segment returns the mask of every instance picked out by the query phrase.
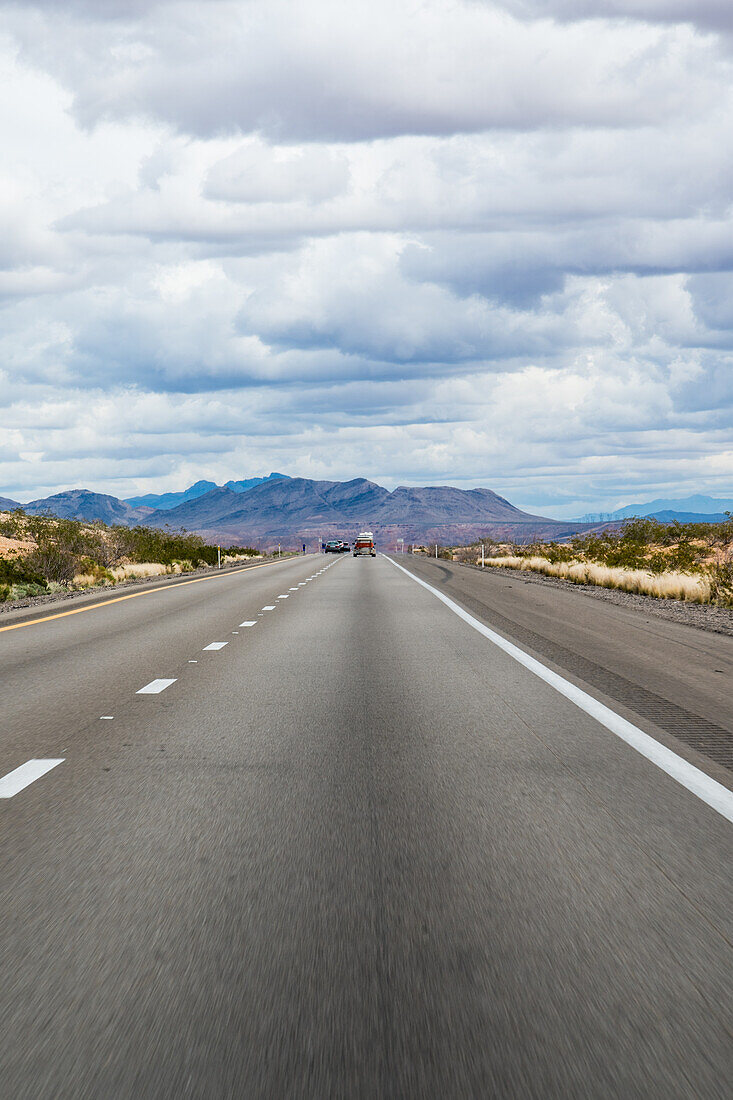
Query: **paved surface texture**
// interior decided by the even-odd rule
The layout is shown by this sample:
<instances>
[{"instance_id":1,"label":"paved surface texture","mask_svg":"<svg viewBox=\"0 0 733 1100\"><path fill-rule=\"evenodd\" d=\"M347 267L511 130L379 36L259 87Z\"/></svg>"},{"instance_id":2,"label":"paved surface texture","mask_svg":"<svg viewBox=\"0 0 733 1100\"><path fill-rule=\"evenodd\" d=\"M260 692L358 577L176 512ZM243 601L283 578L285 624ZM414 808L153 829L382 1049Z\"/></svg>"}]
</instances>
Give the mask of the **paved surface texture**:
<instances>
[{"instance_id":1,"label":"paved surface texture","mask_svg":"<svg viewBox=\"0 0 733 1100\"><path fill-rule=\"evenodd\" d=\"M728 1097L733 1066L731 824L478 634L385 559L307 557L0 633L2 700L1 777L31 760L65 760L1 803L0 1093L11 1098L106 1097ZM730 668L729 639L679 636L670 624L592 619L608 610L594 601L585 618L551 592L492 593L484 576L463 584L424 562L414 567L436 588L441 575L457 600L502 634L530 629L543 638L727 731L731 708L712 671L699 681L693 666ZM173 681L157 694L138 694L156 679Z\"/></svg>"},{"instance_id":2,"label":"paved surface texture","mask_svg":"<svg viewBox=\"0 0 733 1100\"><path fill-rule=\"evenodd\" d=\"M415 555L395 555L395 559L504 635L635 721L643 719L645 726L653 726L661 740L727 785L733 786L733 706L730 699L733 680L733 638L705 632L685 624L661 621L638 610L590 599L578 587L546 587L494 568L483 571Z\"/></svg>"}]
</instances>

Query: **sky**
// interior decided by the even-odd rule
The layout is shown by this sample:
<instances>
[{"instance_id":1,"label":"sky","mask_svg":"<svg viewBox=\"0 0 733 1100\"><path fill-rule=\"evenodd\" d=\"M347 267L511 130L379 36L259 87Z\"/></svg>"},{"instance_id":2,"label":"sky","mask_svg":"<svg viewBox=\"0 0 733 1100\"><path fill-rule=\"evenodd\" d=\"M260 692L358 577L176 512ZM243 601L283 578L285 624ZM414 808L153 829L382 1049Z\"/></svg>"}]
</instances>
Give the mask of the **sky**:
<instances>
[{"instance_id":1,"label":"sky","mask_svg":"<svg viewBox=\"0 0 733 1100\"><path fill-rule=\"evenodd\" d=\"M0 494L24 501L78 486L123 497L182 488L203 477L220 483L270 472L338 481L363 476L383 484L486 486L529 510L565 518L662 496L733 496L733 6L729 0L254 0L0 0Z\"/></svg>"}]
</instances>

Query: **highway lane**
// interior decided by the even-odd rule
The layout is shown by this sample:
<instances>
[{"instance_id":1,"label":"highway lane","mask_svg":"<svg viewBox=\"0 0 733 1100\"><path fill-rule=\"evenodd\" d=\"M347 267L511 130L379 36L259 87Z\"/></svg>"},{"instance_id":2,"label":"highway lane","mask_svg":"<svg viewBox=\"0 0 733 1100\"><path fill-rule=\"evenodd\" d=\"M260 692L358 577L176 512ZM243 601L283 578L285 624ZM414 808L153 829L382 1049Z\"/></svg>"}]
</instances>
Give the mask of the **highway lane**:
<instances>
[{"instance_id":1,"label":"highway lane","mask_svg":"<svg viewBox=\"0 0 733 1100\"><path fill-rule=\"evenodd\" d=\"M198 651L214 640L233 641L232 629L239 630L239 623L230 623L230 611L238 608L241 620L257 616L271 595L277 596L321 567L321 559L312 555L235 571L225 571L186 581L96 595L81 603L66 601L0 618L0 664L2 671L2 764L11 766L27 758L29 744L36 755L62 756L83 724L97 724L101 715L117 715L137 690L155 678L179 678L190 660L207 659ZM219 639L217 632L224 621L227 626L224 639Z\"/></svg>"},{"instance_id":2,"label":"highway lane","mask_svg":"<svg viewBox=\"0 0 733 1100\"><path fill-rule=\"evenodd\" d=\"M638 609L594 599L575 586L554 587L528 580L511 571L488 569L483 571L415 555L396 555L394 559L538 658L604 700L633 721L642 721L666 744L727 786L733 786L733 703L730 696L733 679L733 638L641 613Z\"/></svg>"},{"instance_id":3,"label":"highway lane","mask_svg":"<svg viewBox=\"0 0 733 1100\"><path fill-rule=\"evenodd\" d=\"M179 592L180 607L163 612L166 594L0 635L0 660L13 674L2 708L31 691L36 722L12 730L13 764L23 735L28 759L65 742L66 762L1 804L0 903L4 932L0 954L0 1081L12 1097L410 1096L723 1097L729 1092L733 1024L730 824L490 643L384 559L308 559ZM88 687L62 703L38 688L52 667ZM143 681L168 674L177 681L159 695L136 695ZM114 721L100 721L100 704L114 668ZM202 652L207 642L229 638L225 649Z\"/></svg>"}]
</instances>

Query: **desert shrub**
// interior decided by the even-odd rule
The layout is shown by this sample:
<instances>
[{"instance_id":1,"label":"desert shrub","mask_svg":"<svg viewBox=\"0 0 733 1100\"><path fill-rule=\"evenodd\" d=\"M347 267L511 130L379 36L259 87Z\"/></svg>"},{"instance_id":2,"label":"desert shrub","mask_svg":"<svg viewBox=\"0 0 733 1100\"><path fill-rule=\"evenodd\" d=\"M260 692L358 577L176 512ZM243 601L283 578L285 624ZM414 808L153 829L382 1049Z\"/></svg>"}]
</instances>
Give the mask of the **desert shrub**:
<instances>
[{"instance_id":1,"label":"desert shrub","mask_svg":"<svg viewBox=\"0 0 733 1100\"><path fill-rule=\"evenodd\" d=\"M656 575L664 573L668 567L668 559L664 552L660 551L656 551L651 554L647 560L647 567L651 573Z\"/></svg>"},{"instance_id":2,"label":"desert shrub","mask_svg":"<svg viewBox=\"0 0 733 1100\"><path fill-rule=\"evenodd\" d=\"M89 523L47 515L29 516L19 510L0 521L0 531L7 537L27 538L35 543L35 549L22 560L0 561L0 583L7 599L21 585L41 585L46 592L53 587L68 586L77 575L84 576L87 583L101 584L116 580L112 572L125 562L143 566L158 562L169 571L188 571L202 564L214 566L218 559L217 547L205 543L201 536L185 531L161 530L139 526L132 528L120 526L108 527L102 523ZM235 546L221 551L223 559L226 555L241 557L256 555L260 552L252 547Z\"/></svg>"},{"instance_id":3,"label":"desert shrub","mask_svg":"<svg viewBox=\"0 0 733 1100\"><path fill-rule=\"evenodd\" d=\"M615 568L648 570L656 575L666 571L679 572L699 572L704 548L700 545L720 537L714 530L726 524L682 524L678 522L667 524L648 518L638 518L627 521L620 531L608 531L577 536L571 541L576 556Z\"/></svg>"},{"instance_id":4,"label":"desert shrub","mask_svg":"<svg viewBox=\"0 0 733 1100\"><path fill-rule=\"evenodd\" d=\"M94 584L99 584L110 583L114 581L113 575L103 566L91 557L83 555L77 559L77 574L81 574L92 578Z\"/></svg>"},{"instance_id":5,"label":"desert shrub","mask_svg":"<svg viewBox=\"0 0 733 1100\"><path fill-rule=\"evenodd\" d=\"M680 542L678 545L673 547L667 555L667 568L673 571L682 572L694 572L699 570L699 565L698 560L699 554L696 547L687 542Z\"/></svg>"},{"instance_id":6,"label":"desert shrub","mask_svg":"<svg viewBox=\"0 0 733 1100\"><path fill-rule=\"evenodd\" d=\"M715 563L708 567L708 573L711 597L711 602L725 606L733 606L733 562L729 560Z\"/></svg>"},{"instance_id":7,"label":"desert shrub","mask_svg":"<svg viewBox=\"0 0 733 1100\"><path fill-rule=\"evenodd\" d=\"M577 555L582 555L589 559L603 562L617 540L612 532L603 532L575 536L571 541L571 546Z\"/></svg>"},{"instance_id":8,"label":"desert shrub","mask_svg":"<svg viewBox=\"0 0 733 1100\"><path fill-rule=\"evenodd\" d=\"M22 584L20 585L14 585L10 587L10 598L14 600L26 597L46 594L48 590L45 584L41 585L37 584Z\"/></svg>"},{"instance_id":9,"label":"desert shrub","mask_svg":"<svg viewBox=\"0 0 733 1100\"><path fill-rule=\"evenodd\" d=\"M50 542L36 548L28 557L28 561L32 568L49 580L64 585L69 584L78 571L78 556L63 546L55 545Z\"/></svg>"},{"instance_id":10,"label":"desert shrub","mask_svg":"<svg viewBox=\"0 0 733 1100\"><path fill-rule=\"evenodd\" d=\"M127 538L127 529L120 526L107 527L100 523L95 523L83 532L84 555L101 568L108 569L118 565L127 554L129 542Z\"/></svg>"},{"instance_id":11,"label":"desert shrub","mask_svg":"<svg viewBox=\"0 0 733 1100\"><path fill-rule=\"evenodd\" d=\"M32 584L45 586L45 577L23 558L5 559L0 559L0 584L9 586L27 584Z\"/></svg>"},{"instance_id":12,"label":"desert shrub","mask_svg":"<svg viewBox=\"0 0 733 1100\"><path fill-rule=\"evenodd\" d=\"M48 580L67 585L78 571L79 560L85 549L85 542L82 532L82 526L78 521L44 517L28 517L27 532L37 544L35 548L26 559L29 566Z\"/></svg>"},{"instance_id":13,"label":"desert shrub","mask_svg":"<svg viewBox=\"0 0 733 1100\"><path fill-rule=\"evenodd\" d=\"M0 534L8 538L18 538L22 537L25 530L25 513L20 509L16 509L9 515L3 517L0 521Z\"/></svg>"},{"instance_id":14,"label":"desert shrub","mask_svg":"<svg viewBox=\"0 0 733 1100\"><path fill-rule=\"evenodd\" d=\"M130 529L123 529L120 538L125 544L124 556L132 562L158 562L172 566L175 560L185 560L213 565L217 560L217 547L205 544L200 536L186 531L174 532L168 529L162 530L138 526Z\"/></svg>"},{"instance_id":15,"label":"desert shrub","mask_svg":"<svg viewBox=\"0 0 733 1100\"><path fill-rule=\"evenodd\" d=\"M188 572L192 571L194 567L192 562L190 560L182 559L174 559L168 569L173 572Z\"/></svg>"},{"instance_id":16,"label":"desert shrub","mask_svg":"<svg viewBox=\"0 0 733 1100\"><path fill-rule=\"evenodd\" d=\"M542 553L544 557L551 562L555 563L560 562L568 562L574 560L577 556L574 549L571 545L555 543L547 543L542 548Z\"/></svg>"}]
</instances>

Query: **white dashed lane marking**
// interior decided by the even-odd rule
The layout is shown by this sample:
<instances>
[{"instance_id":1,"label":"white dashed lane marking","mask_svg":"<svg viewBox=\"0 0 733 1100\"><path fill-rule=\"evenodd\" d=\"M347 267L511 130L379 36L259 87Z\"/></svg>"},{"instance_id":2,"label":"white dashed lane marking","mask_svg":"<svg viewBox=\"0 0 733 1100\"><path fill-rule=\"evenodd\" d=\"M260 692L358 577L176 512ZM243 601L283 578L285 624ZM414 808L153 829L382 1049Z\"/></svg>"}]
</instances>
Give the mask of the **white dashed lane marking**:
<instances>
[{"instance_id":1,"label":"white dashed lane marking","mask_svg":"<svg viewBox=\"0 0 733 1100\"><path fill-rule=\"evenodd\" d=\"M63 762L64 758L57 759L32 759L12 771L0 779L0 798L10 798Z\"/></svg>"},{"instance_id":2,"label":"white dashed lane marking","mask_svg":"<svg viewBox=\"0 0 733 1100\"><path fill-rule=\"evenodd\" d=\"M5 799L11 798L51 770L64 762L65 758L32 759L0 778L0 798ZM176 682L176 678L157 678L137 690L136 694L159 694ZM229 643L225 642L212 642L204 648L204 652L221 650ZM290 588L288 592L295 592L328 568L323 570ZM256 620L246 620L238 625L249 628L258 625ZM113 715L101 715L100 720L110 721L115 719ZM276 609L276 605L265 605L262 610L271 611ZM288 594L280 594L277 599L289 599ZM187 662L193 664L199 663L194 658ZM233 636L239 631L232 631Z\"/></svg>"},{"instance_id":3,"label":"white dashed lane marking","mask_svg":"<svg viewBox=\"0 0 733 1100\"><path fill-rule=\"evenodd\" d=\"M136 694L156 694L161 692L176 682L176 678L169 678L165 679L155 679L136 692Z\"/></svg>"}]
</instances>

